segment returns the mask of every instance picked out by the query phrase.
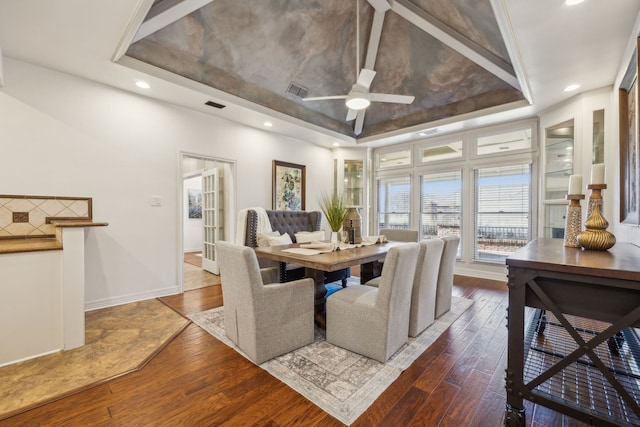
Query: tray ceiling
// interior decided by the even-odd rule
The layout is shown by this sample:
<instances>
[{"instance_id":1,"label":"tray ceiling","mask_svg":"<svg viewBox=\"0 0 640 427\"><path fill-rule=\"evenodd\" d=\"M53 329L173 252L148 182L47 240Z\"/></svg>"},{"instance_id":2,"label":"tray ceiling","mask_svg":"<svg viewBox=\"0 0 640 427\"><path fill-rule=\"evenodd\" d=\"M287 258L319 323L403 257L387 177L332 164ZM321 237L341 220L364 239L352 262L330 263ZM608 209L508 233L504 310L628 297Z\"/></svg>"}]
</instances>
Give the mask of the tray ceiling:
<instances>
[{"instance_id":1,"label":"tray ceiling","mask_svg":"<svg viewBox=\"0 0 640 427\"><path fill-rule=\"evenodd\" d=\"M489 0L398 0L388 3L383 0L359 0L359 24L356 18L357 0L273 0L269 1L227 0L199 1L205 5L183 16L174 16L172 22L156 31L142 29L125 54L136 59L284 114L347 136L366 137L379 135L496 107L522 106L526 101L515 75L505 43ZM370 88L371 92L415 96L410 105L374 102L355 120L346 120L348 110L343 99L303 101L300 95L311 97L348 94L357 78L357 63L376 72ZM175 0L156 1L147 15L145 23L170 9ZM360 29L358 46L356 31L358 24Z\"/></svg>"}]
</instances>

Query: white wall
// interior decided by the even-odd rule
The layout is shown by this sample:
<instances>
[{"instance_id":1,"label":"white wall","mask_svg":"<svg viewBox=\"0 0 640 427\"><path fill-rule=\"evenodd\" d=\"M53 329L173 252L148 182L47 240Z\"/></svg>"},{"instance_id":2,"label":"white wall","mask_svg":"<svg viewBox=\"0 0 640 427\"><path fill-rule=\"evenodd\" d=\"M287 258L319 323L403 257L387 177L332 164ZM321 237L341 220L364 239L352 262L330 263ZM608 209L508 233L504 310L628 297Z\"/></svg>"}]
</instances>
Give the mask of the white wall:
<instances>
[{"instance_id":1,"label":"white wall","mask_svg":"<svg viewBox=\"0 0 640 427\"><path fill-rule=\"evenodd\" d=\"M638 36L640 33L640 13L636 18L636 20L633 31L630 35L624 57L622 59L616 79L615 86L613 93L613 103L616 107L616 111L613 124L614 130L613 130L615 145L612 149L616 157L616 164L613 165L615 173L614 178L619 181L620 173L619 156L620 152L618 143L619 139L619 109L617 108L619 104L619 88L625 74L634 55L637 55ZM609 228L616 237L617 241L630 242L640 246L640 226L620 223L620 207L618 202L616 206L611 221L613 229ZM619 193L618 185L615 190L618 195ZM605 152L605 156L609 153Z\"/></svg>"},{"instance_id":2,"label":"white wall","mask_svg":"<svg viewBox=\"0 0 640 427\"><path fill-rule=\"evenodd\" d=\"M14 194L93 197L93 220L109 222L109 226L88 230L86 240L86 305L89 309L107 306L179 292L178 262L181 258L179 236L179 210L178 201L182 178L179 174L179 152L187 152L237 161L237 209L254 206L271 207L271 169L273 159L307 165L307 210L319 209L315 194L332 189L332 154L330 150L269 132L246 127L218 118L14 60L4 59L4 85L0 92L0 144L3 150L0 160L0 194ZM161 196L162 207L151 207L150 196Z\"/></svg>"},{"instance_id":3,"label":"white wall","mask_svg":"<svg viewBox=\"0 0 640 427\"><path fill-rule=\"evenodd\" d=\"M183 252L194 252L203 250L203 222L202 218L189 218L188 213L188 190L193 189L202 191L202 179L201 175L183 179L183 192L184 196L183 203Z\"/></svg>"},{"instance_id":4,"label":"white wall","mask_svg":"<svg viewBox=\"0 0 640 427\"><path fill-rule=\"evenodd\" d=\"M0 367L21 360L58 351L63 348L63 271L62 250L8 254L0 254L0 344Z\"/></svg>"}]
</instances>

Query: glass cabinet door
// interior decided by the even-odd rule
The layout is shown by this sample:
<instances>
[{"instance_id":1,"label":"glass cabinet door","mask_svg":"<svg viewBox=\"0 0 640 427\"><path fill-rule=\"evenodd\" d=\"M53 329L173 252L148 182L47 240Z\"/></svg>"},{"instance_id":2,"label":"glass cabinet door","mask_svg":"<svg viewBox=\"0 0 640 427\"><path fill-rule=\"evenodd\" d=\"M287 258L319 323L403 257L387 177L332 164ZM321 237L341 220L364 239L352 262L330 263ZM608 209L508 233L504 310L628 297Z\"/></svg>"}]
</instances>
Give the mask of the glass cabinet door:
<instances>
[{"instance_id":1,"label":"glass cabinet door","mask_svg":"<svg viewBox=\"0 0 640 427\"><path fill-rule=\"evenodd\" d=\"M364 164L363 160L344 160L344 171L343 175L344 179L344 194L346 198L347 206L356 207L362 207L364 199Z\"/></svg>"},{"instance_id":2,"label":"glass cabinet door","mask_svg":"<svg viewBox=\"0 0 640 427\"><path fill-rule=\"evenodd\" d=\"M569 180L569 176L573 173L574 128L574 121L570 120L546 129L546 138L544 151L545 159L545 171L544 178L545 200L565 200L567 193Z\"/></svg>"},{"instance_id":3,"label":"glass cabinet door","mask_svg":"<svg viewBox=\"0 0 640 427\"><path fill-rule=\"evenodd\" d=\"M544 237L557 238L564 238L565 219L567 202L566 197L568 191L569 179L574 169L574 120L572 119L546 129L545 134L544 159L545 163L543 184L544 188Z\"/></svg>"}]
</instances>

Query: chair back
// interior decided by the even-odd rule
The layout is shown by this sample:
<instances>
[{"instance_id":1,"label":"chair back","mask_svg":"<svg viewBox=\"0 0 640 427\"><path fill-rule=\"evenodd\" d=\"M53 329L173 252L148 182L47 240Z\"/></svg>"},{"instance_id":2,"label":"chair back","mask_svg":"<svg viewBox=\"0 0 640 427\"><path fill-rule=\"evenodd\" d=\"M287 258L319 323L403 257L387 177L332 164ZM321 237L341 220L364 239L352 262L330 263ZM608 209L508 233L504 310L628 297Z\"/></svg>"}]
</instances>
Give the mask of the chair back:
<instances>
[{"instance_id":1,"label":"chair back","mask_svg":"<svg viewBox=\"0 0 640 427\"><path fill-rule=\"evenodd\" d=\"M386 313L388 326L387 331L387 347L396 349L406 342L408 333L412 287L419 249L418 243L408 243L391 248L386 255L376 299L376 307Z\"/></svg>"},{"instance_id":2,"label":"chair back","mask_svg":"<svg viewBox=\"0 0 640 427\"><path fill-rule=\"evenodd\" d=\"M393 241L412 242L419 242L419 234L418 230L408 229L392 229L384 228L380 230L379 234L386 236L387 240Z\"/></svg>"},{"instance_id":3,"label":"chair back","mask_svg":"<svg viewBox=\"0 0 640 427\"><path fill-rule=\"evenodd\" d=\"M446 236L442 238L444 245L442 257L439 271L437 288L435 316L439 317L450 309L451 305L453 278L458 248L460 241L460 236Z\"/></svg>"},{"instance_id":4,"label":"chair back","mask_svg":"<svg viewBox=\"0 0 640 427\"><path fill-rule=\"evenodd\" d=\"M239 337L239 320L235 313L242 312L242 321L248 323L244 326L255 329L255 298L258 291L263 285L257 258L253 249L245 246L236 245L219 240L216 244L217 259L220 269L224 307L224 316L225 330L228 337L237 345Z\"/></svg>"},{"instance_id":5,"label":"chair back","mask_svg":"<svg viewBox=\"0 0 640 427\"><path fill-rule=\"evenodd\" d=\"M419 241L420 247L418 255L411 297L411 305L409 329L409 336L414 337L418 335L435 321L436 290L440 266L444 245L444 241L437 238L432 238Z\"/></svg>"}]
</instances>

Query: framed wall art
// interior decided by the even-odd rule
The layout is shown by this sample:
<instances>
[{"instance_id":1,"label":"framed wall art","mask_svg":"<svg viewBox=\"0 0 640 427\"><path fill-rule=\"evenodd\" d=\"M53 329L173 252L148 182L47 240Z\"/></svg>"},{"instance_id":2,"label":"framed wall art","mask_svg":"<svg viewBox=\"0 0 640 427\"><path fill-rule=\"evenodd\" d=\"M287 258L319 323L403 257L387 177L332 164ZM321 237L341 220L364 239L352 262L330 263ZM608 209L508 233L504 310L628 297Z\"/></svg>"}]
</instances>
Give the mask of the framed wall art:
<instances>
[{"instance_id":1,"label":"framed wall art","mask_svg":"<svg viewBox=\"0 0 640 427\"><path fill-rule=\"evenodd\" d=\"M193 219L202 219L202 193L200 189L188 189L188 218Z\"/></svg>"},{"instance_id":2,"label":"framed wall art","mask_svg":"<svg viewBox=\"0 0 640 427\"><path fill-rule=\"evenodd\" d=\"M625 224L640 225L640 158L639 135L638 96L638 50L637 46L619 89L620 145L619 149L620 157L620 222Z\"/></svg>"},{"instance_id":3,"label":"framed wall art","mask_svg":"<svg viewBox=\"0 0 640 427\"><path fill-rule=\"evenodd\" d=\"M273 188L273 195L272 208L275 210L288 210L292 211L305 210L305 191L306 185L305 178L305 166L281 161L273 160L272 176Z\"/></svg>"}]
</instances>

